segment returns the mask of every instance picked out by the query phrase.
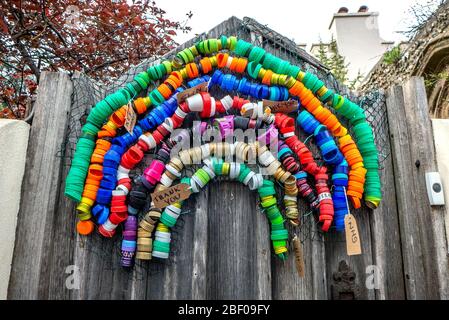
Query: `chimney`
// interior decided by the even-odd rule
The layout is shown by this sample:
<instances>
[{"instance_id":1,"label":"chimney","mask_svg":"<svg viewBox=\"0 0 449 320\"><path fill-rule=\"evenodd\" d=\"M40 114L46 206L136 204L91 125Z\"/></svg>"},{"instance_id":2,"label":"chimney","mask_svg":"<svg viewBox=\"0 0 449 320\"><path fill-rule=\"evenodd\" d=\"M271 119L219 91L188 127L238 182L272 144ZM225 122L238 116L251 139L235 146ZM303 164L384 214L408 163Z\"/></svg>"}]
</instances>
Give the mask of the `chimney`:
<instances>
[{"instance_id":1,"label":"chimney","mask_svg":"<svg viewBox=\"0 0 449 320\"><path fill-rule=\"evenodd\" d=\"M338 11L339 15L340 14L348 13L349 11L347 7L341 7Z\"/></svg>"},{"instance_id":2,"label":"chimney","mask_svg":"<svg viewBox=\"0 0 449 320\"><path fill-rule=\"evenodd\" d=\"M363 74L367 74L378 60L376 57L380 57L385 51L384 41L380 36L378 22L378 12L370 12L368 7L363 5L356 9L352 13L345 7L340 8L333 16L329 28L334 40L336 41L338 49L341 55L345 57L347 63L350 63L348 78L355 79L359 70Z\"/></svg>"},{"instance_id":3,"label":"chimney","mask_svg":"<svg viewBox=\"0 0 449 320\"><path fill-rule=\"evenodd\" d=\"M360 6L360 7L358 11L358 13L365 13L369 11L369 10L368 6L364 5Z\"/></svg>"}]
</instances>

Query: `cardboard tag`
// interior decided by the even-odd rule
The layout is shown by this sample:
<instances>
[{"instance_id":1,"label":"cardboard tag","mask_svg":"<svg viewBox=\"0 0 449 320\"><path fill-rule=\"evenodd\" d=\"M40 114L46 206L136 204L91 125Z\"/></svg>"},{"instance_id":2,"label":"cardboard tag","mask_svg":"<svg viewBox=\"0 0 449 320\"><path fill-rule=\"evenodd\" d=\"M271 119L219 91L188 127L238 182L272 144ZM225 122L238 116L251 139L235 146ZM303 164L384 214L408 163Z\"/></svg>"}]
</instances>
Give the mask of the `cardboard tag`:
<instances>
[{"instance_id":1,"label":"cardboard tag","mask_svg":"<svg viewBox=\"0 0 449 320\"><path fill-rule=\"evenodd\" d=\"M346 243L347 251L348 256L356 255L360 255L361 253L361 248L360 237L355 217L351 214L350 213L345 216L344 222L345 224Z\"/></svg>"},{"instance_id":2,"label":"cardboard tag","mask_svg":"<svg viewBox=\"0 0 449 320\"><path fill-rule=\"evenodd\" d=\"M137 120L137 116L132 106L131 102L129 102L127 107L127 111L126 113L124 126L128 132L132 135Z\"/></svg>"},{"instance_id":3,"label":"cardboard tag","mask_svg":"<svg viewBox=\"0 0 449 320\"><path fill-rule=\"evenodd\" d=\"M151 196L155 207L161 209L167 206L180 201L187 199L191 194L190 185L181 183L173 186L167 189L157 192L152 193Z\"/></svg>"},{"instance_id":4,"label":"cardboard tag","mask_svg":"<svg viewBox=\"0 0 449 320\"><path fill-rule=\"evenodd\" d=\"M299 277L303 278L305 274L305 266L303 252L302 244L296 234L292 241L294 246L295 257L295 261L296 267Z\"/></svg>"},{"instance_id":5,"label":"cardboard tag","mask_svg":"<svg viewBox=\"0 0 449 320\"><path fill-rule=\"evenodd\" d=\"M201 92L208 92L208 82L203 82L199 84L191 88L190 88L178 93L177 95L177 99L178 103L179 104L183 103L186 99L192 96Z\"/></svg>"},{"instance_id":6,"label":"cardboard tag","mask_svg":"<svg viewBox=\"0 0 449 320\"><path fill-rule=\"evenodd\" d=\"M288 114L297 111L299 106L297 101L295 100L281 101L277 101L265 100L264 98L263 102L263 106L265 107L269 107L272 113L283 113Z\"/></svg>"}]
</instances>

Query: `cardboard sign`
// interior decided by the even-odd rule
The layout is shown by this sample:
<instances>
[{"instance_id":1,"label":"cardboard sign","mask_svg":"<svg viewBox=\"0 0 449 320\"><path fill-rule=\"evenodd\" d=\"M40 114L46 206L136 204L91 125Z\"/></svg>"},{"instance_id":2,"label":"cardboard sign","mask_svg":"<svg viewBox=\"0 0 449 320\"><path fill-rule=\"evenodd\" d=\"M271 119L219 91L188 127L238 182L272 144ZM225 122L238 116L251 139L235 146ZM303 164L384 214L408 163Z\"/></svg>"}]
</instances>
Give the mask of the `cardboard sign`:
<instances>
[{"instance_id":1,"label":"cardboard sign","mask_svg":"<svg viewBox=\"0 0 449 320\"><path fill-rule=\"evenodd\" d=\"M299 106L297 101L295 100L281 101L277 101L265 100L264 98L263 102L263 106L265 107L269 107L272 113L283 113L288 114L297 111Z\"/></svg>"},{"instance_id":2,"label":"cardboard sign","mask_svg":"<svg viewBox=\"0 0 449 320\"><path fill-rule=\"evenodd\" d=\"M358 230L357 223L355 217L351 214L350 213L346 215L344 220L345 224L346 243L347 251L348 256L356 255L360 255L361 253L361 247L360 236Z\"/></svg>"},{"instance_id":3,"label":"cardboard sign","mask_svg":"<svg viewBox=\"0 0 449 320\"><path fill-rule=\"evenodd\" d=\"M124 126L128 132L132 135L137 120L137 116L132 106L131 102L129 103L128 103Z\"/></svg>"},{"instance_id":4,"label":"cardboard sign","mask_svg":"<svg viewBox=\"0 0 449 320\"><path fill-rule=\"evenodd\" d=\"M201 92L208 92L208 82L203 82L191 88L190 88L178 93L177 95L177 99L178 103L179 104L183 103L186 99L192 96Z\"/></svg>"},{"instance_id":5,"label":"cardboard sign","mask_svg":"<svg viewBox=\"0 0 449 320\"><path fill-rule=\"evenodd\" d=\"M303 278L305 274L305 266L303 252L302 244L296 234L292 241L293 243L295 255L295 261L296 267L299 277Z\"/></svg>"},{"instance_id":6,"label":"cardboard sign","mask_svg":"<svg viewBox=\"0 0 449 320\"><path fill-rule=\"evenodd\" d=\"M157 192L152 193L151 196L155 207L161 209L167 206L180 201L187 199L191 194L190 186L186 184L181 183L173 186L167 189Z\"/></svg>"}]
</instances>

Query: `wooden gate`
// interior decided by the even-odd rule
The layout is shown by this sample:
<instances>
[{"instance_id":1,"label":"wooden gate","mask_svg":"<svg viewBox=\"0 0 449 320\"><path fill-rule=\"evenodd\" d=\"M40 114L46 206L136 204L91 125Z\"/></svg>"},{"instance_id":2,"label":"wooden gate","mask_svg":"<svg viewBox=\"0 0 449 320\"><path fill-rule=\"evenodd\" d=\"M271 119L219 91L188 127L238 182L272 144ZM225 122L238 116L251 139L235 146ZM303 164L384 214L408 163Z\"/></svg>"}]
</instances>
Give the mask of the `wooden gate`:
<instances>
[{"instance_id":1,"label":"wooden gate","mask_svg":"<svg viewBox=\"0 0 449 320\"><path fill-rule=\"evenodd\" d=\"M287 262L280 262L272 255L268 223L259 209L255 194L238 184L223 181L210 184L204 191L187 202L182 220L174 233L175 240L173 258L165 265L139 261L131 271L120 267L120 238L105 239L97 234L82 238L75 231L76 216L74 203L64 197L65 178L69 169L70 150L64 150L69 143L75 144L81 128L80 119L73 119L70 112L75 107L84 109L102 99L105 93L86 95L82 105L74 106L70 98L74 89L86 91L97 84L80 80L62 73L44 73L41 78L30 137L8 296L14 299L315 299L408 299L449 298L447 250L444 221L445 208L430 208L426 193L424 174L428 171L437 171L432 133L423 81L419 78L413 78L403 85L392 88L387 92L387 112L389 125L377 128L376 134L385 138L384 153L390 156L384 160L381 175L384 200L376 211L365 209L353 212L357 219L362 242L362 256L346 256L345 236L334 231L324 235L319 232L314 217L307 212L307 206L300 201L302 215L306 216L298 234L304 244L305 278L298 278L292 256ZM262 46L280 57L300 64L303 69L315 72L333 89L341 89L313 58L298 50L295 43L249 18L242 20L232 17L199 38L216 37L222 34L233 34Z\"/></svg>"},{"instance_id":2,"label":"wooden gate","mask_svg":"<svg viewBox=\"0 0 449 320\"><path fill-rule=\"evenodd\" d=\"M365 209L353 212L357 218L362 241L362 255L349 257L346 253L344 234L333 232L323 235L318 232L314 217L309 215L299 234L303 242L305 259L305 278L299 278L295 269L293 256L285 262L278 261L271 253L268 223L259 209L255 194L241 185L225 181L213 183L203 192L187 203L181 226L176 229L173 259L164 265L139 261L131 271L120 267L120 236L111 241L96 234L86 238L78 235L75 230L76 218L74 203L63 196L65 178L69 170L59 152L67 139L76 137L76 130L67 131L71 104L72 80L64 73L44 73L41 80L30 137L8 296L12 299L323 299L411 299L448 298L448 251L444 223L445 207L431 207L427 198L424 175L428 171L437 171L431 124L428 114L424 85L421 78L413 78L404 84L390 89L387 94L389 132L384 132L389 138L390 157L385 160L382 175L384 200L376 211ZM307 214L306 206L301 207L302 214Z\"/></svg>"}]
</instances>

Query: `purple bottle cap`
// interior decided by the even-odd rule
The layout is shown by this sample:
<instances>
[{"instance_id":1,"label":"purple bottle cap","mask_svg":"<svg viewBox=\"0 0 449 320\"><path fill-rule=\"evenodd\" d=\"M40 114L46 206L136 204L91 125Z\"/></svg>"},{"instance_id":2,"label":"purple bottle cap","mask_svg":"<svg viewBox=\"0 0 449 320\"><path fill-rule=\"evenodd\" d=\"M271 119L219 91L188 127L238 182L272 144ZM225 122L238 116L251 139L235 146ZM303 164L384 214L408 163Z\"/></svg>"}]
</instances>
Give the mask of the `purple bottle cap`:
<instances>
[{"instance_id":1,"label":"purple bottle cap","mask_svg":"<svg viewBox=\"0 0 449 320\"><path fill-rule=\"evenodd\" d=\"M124 231L122 235L123 235L124 240L131 241L135 241L137 237L137 232L135 231Z\"/></svg>"},{"instance_id":2,"label":"purple bottle cap","mask_svg":"<svg viewBox=\"0 0 449 320\"><path fill-rule=\"evenodd\" d=\"M127 220L125 222L125 229L128 225L130 226L137 225L137 217L133 216L128 216Z\"/></svg>"},{"instance_id":3,"label":"purple bottle cap","mask_svg":"<svg viewBox=\"0 0 449 320\"><path fill-rule=\"evenodd\" d=\"M135 253L135 252L124 250L122 250L121 265L124 267L131 267L133 264L133 260Z\"/></svg>"}]
</instances>

